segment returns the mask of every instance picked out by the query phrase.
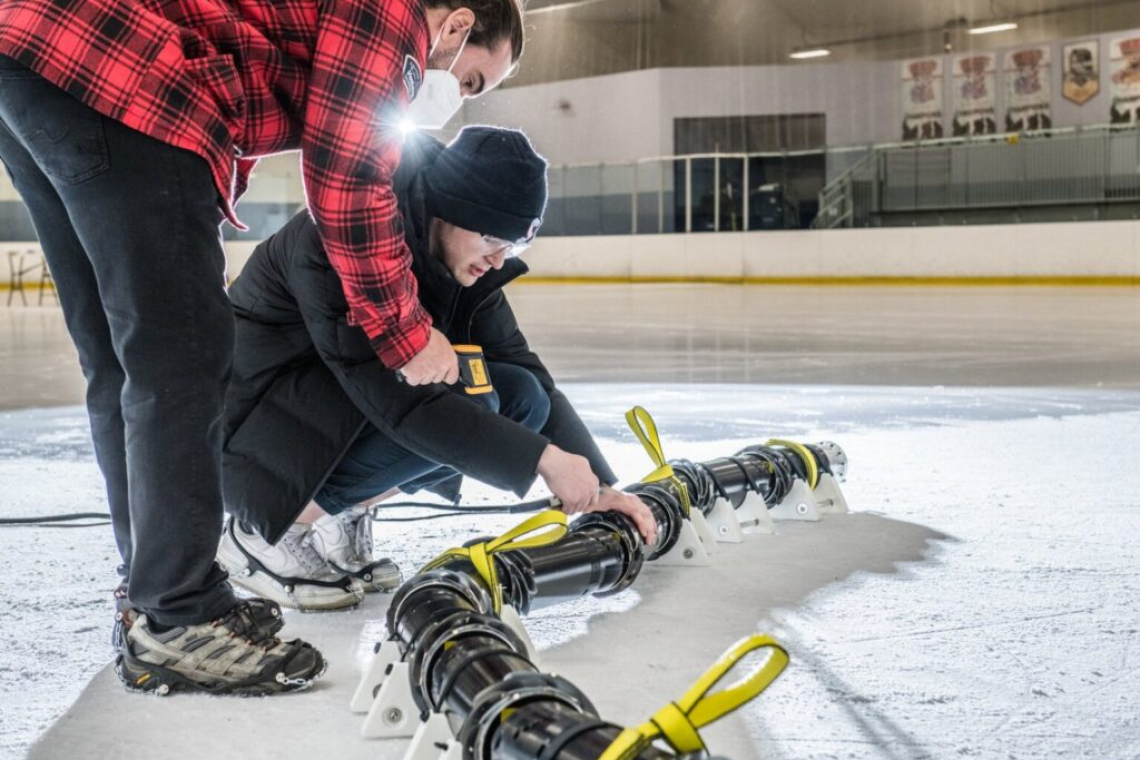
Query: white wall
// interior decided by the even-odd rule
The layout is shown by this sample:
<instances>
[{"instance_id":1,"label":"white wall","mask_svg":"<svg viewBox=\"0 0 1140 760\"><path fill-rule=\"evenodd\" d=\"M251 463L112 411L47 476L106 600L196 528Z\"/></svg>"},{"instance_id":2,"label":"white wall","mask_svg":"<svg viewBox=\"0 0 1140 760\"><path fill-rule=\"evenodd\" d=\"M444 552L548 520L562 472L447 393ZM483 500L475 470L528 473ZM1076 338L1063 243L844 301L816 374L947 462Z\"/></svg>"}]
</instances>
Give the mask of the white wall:
<instances>
[{"instance_id":1,"label":"white wall","mask_svg":"<svg viewBox=\"0 0 1140 760\"><path fill-rule=\"evenodd\" d=\"M773 280L945 278L949 279L1026 278L1140 278L1140 221L793 231L675 235L539 238L527 256L533 277L550 278L656 279Z\"/></svg>"},{"instance_id":2,"label":"white wall","mask_svg":"<svg viewBox=\"0 0 1140 760\"><path fill-rule=\"evenodd\" d=\"M521 129L529 134L539 150L553 163L622 162L672 153L671 121L667 143L662 141L661 90L662 70L644 70L596 77L505 89L464 104L462 114L463 124L490 124ZM563 102L571 106L564 110L559 107Z\"/></svg>"},{"instance_id":3,"label":"white wall","mask_svg":"<svg viewBox=\"0 0 1140 760\"><path fill-rule=\"evenodd\" d=\"M940 278L953 279L1079 278L1140 279L1140 221L834 230L772 231L768 232L539 238L527 255L532 278L626 280L727 280L750 281ZM257 243L227 242L228 276L236 277ZM10 249L25 251L38 249L35 243L0 243L0 257ZM7 268L0 272L0 283L7 283Z\"/></svg>"},{"instance_id":4,"label":"white wall","mask_svg":"<svg viewBox=\"0 0 1140 760\"><path fill-rule=\"evenodd\" d=\"M673 126L675 118L804 113L826 113L827 145L833 147L900 141L901 137L901 64L898 60L850 63L653 69L502 89L464 104L463 123L487 123L524 129L547 158L554 164L628 161L674 153ZM1052 116L1056 128L1109 122L1111 40L1138 32L1111 32L1079 39L1100 39L1101 92L1081 107L1061 97L1063 45L1071 40L1048 42L1052 52ZM950 56L944 58L944 128L949 136L952 113ZM1004 125L1005 92L999 75L996 101L999 129ZM569 110L558 108L562 101L570 104Z\"/></svg>"},{"instance_id":5,"label":"white wall","mask_svg":"<svg viewBox=\"0 0 1140 760\"><path fill-rule=\"evenodd\" d=\"M227 277L231 280L237 277L246 262L252 254L254 249L259 243L258 241L229 241L225 243L225 247L227 262Z\"/></svg>"},{"instance_id":6,"label":"white wall","mask_svg":"<svg viewBox=\"0 0 1140 760\"><path fill-rule=\"evenodd\" d=\"M21 255L24 268L33 266L42 261L42 249L37 241L18 242L0 242L0 286L10 285L9 251ZM259 242L229 241L224 244L227 263L227 275L231 280L236 277L258 243ZM39 270L24 277L25 286L38 287L40 280Z\"/></svg>"},{"instance_id":7,"label":"white wall","mask_svg":"<svg viewBox=\"0 0 1140 760\"><path fill-rule=\"evenodd\" d=\"M553 164L620 162L674 154L674 118L803 113L827 113L827 142L830 146L898 140L898 119L891 117L891 108L875 101L897 70L895 62L850 65L782 66L655 69L508 89L465 104L463 118L467 124L484 123L520 128L529 134L537 147ZM567 102L569 110L558 107Z\"/></svg>"}]
</instances>

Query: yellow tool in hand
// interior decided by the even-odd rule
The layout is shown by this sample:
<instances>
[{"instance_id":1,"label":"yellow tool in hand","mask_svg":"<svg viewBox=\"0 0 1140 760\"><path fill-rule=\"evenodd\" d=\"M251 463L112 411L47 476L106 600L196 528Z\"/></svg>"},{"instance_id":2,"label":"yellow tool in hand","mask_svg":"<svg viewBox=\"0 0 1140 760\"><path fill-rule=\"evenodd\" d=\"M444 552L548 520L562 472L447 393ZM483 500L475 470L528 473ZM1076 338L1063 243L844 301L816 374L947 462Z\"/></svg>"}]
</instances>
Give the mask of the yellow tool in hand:
<instances>
[{"instance_id":1,"label":"yellow tool in hand","mask_svg":"<svg viewBox=\"0 0 1140 760\"><path fill-rule=\"evenodd\" d=\"M459 382L463 384L465 392L469 395L478 395L490 393L494 390L490 377L483 351L480 346L468 344L456 344L451 346L457 355L460 375ZM396 370L397 379L401 382L405 382L405 378L401 370Z\"/></svg>"},{"instance_id":2,"label":"yellow tool in hand","mask_svg":"<svg viewBox=\"0 0 1140 760\"><path fill-rule=\"evenodd\" d=\"M488 394L494 390L490 378L482 348L478 345L465 345L453 345L459 361L460 381L464 386L465 392L470 395Z\"/></svg>"}]
</instances>

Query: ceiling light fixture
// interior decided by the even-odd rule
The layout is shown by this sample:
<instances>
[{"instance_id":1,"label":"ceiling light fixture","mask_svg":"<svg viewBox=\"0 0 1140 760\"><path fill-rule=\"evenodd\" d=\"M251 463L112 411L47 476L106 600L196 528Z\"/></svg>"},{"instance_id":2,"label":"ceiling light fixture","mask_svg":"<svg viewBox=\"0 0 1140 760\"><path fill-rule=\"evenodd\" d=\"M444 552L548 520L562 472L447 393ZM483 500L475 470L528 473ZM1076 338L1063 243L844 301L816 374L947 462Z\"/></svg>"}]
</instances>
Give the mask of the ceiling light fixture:
<instances>
[{"instance_id":1,"label":"ceiling light fixture","mask_svg":"<svg viewBox=\"0 0 1140 760\"><path fill-rule=\"evenodd\" d=\"M813 48L809 49L794 50L788 56L793 59L804 59L821 58L830 56L831 50L824 48Z\"/></svg>"},{"instance_id":2,"label":"ceiling light fixture","mask_svg":"<svg viewBox=\"0 0 1140 760\"><path fill-rule=\"evenodd\" d=\"M1017 22L1003 22L970 28L967 32L971 35L979 35L1014 30L1018 28Z\"/></svg>"}]
</instances>

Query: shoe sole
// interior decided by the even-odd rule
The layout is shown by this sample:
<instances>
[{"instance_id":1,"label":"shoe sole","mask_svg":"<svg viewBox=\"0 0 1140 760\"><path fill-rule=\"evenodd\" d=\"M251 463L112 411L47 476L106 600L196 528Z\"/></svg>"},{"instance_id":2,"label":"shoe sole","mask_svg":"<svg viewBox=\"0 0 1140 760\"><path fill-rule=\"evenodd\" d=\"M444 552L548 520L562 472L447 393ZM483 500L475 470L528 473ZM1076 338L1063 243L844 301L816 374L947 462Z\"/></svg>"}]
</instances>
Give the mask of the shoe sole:
<instances>
[{"instance_id":1,"label":"shoe sole","mask_svg":"<svg viewBox=\"0 0 1140 760\"><path fill-rule=\"evenodd\" d=\"M392 593L403 583L403 574L395 563L378 563L371 574L366 574L346 570L330 562L330 566L335 571L356 578L361 584L365 594L378 593Z\"/></svg>"},{"instance_id":2,"label":"shoe sole","mask_svg":"<svg viewBox=\"0 0 1140 760\"><path fill-rule=\"evenodd\" d=\"M245 574L248 568L237 570L220 562L230 575L229 580L231 584L260 597L272 600L284 607L302 612L314 612L348 610L355 608L363 601L363 594L347 594L316 602L302 601L291 595L280 586L277 582L261 573L255 571L250 575Z\"/></svg>"},{"instance_id":3,"label":"shoe sole","mask_svg":"<svg viewBox=\"0 0 1140 760\"><path fill-rule=\"evenodd\" d=\"M219 564L229 575L230 583L259 597L269 599L287 608L303 612L315 612L345 610L353 609L364 601L363 589L360 593L345 591L337 595L330 595L328 600L303 601L283 588L278 582L262 573L251 569L240 550L227 546L229 540L227 535L223 539L216 557Z\"/></svg>"},{"instance_id":4,"label":"shoe sole","mask_svg":"<svg viewBox=\"0 0 1140 760\"><path fill-rule=\"evenodd\" d=\"M283 678L267 681L263 679L235 682L220 680L200 682L168 668L138 661L120 652L115 661L115 670L120 680L128 691L166 696L177 692L198 692L219 695L250 696L267 696L306 690L327 671L327 661L321 656L319 666L313 674L306 678Z\"/></svg>"}]
</instances>

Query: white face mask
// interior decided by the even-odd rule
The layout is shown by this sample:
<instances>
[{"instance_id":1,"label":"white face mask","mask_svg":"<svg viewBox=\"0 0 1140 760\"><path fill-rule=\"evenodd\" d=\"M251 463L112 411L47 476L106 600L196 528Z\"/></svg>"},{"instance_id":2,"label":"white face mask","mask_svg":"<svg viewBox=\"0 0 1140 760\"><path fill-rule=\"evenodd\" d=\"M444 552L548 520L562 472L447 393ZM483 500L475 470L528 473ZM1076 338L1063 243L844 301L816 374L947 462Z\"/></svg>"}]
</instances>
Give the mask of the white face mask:
<instances>
[{"instance_id":1,"label":"white face mask","mask_svg":"<svg viewBox=\"0 0 1140 760\"><path fill-rule=\"evenodd\" d=\"M407 109L406 116L416 128L429 129L442 129L462 106L461 86L457 77L451 72L461 55L470 35L469 29L451 63L447 69L429 69L425 71L423 81L416 96ZM429 60L442 35L442 29L428 54Z\"/></svg>"}]
</instances>

